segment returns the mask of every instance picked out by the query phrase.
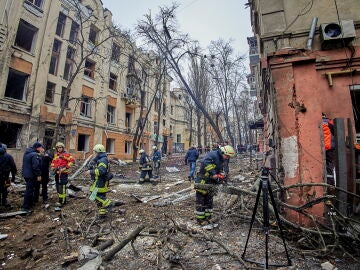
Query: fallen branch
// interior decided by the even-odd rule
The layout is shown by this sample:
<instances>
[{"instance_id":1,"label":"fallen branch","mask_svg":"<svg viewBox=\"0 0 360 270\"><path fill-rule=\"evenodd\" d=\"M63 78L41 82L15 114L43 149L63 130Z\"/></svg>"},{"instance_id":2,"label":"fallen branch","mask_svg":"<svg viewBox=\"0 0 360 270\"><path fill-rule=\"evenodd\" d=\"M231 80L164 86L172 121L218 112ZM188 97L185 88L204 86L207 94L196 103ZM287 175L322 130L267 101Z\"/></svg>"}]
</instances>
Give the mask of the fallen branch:
<instances>
[{"instance_id":1,"label":"fallen branch","mask_svg":"<svg viewBox=\"0 0 360 270\"><path fill-rule=\"evenodd\" d=\"M139 234L145 227L145 225L142 225L137 228L125 239L113 248L106 253L103 257L104 262L105 261L108 261L112 259L117 252L118 252L124 247L131 241L134 241Z\"/></svg>"},{"instance_id":2,"label":"fallen branch","mask_svg":"<svg viewBox=\"0 0 360 270\"><path fill-rule=\"evenodd\" d=\"M87 164L89 161L93 156L93 154L91 154L83 163L79 169L69 177L69 180L73 180L82 170Z\"/></svg>"}]
</instances>

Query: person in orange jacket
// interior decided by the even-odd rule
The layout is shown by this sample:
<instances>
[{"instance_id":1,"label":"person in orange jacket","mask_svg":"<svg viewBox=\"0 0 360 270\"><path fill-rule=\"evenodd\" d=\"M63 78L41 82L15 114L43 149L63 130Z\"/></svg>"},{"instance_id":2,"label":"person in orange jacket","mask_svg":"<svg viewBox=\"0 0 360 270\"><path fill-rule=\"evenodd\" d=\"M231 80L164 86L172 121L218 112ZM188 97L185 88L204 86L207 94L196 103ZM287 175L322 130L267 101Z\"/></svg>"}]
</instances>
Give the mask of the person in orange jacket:
<instances>
[{"instance_id":1,"label":"person in orange jacket","mask_svg":"<svg viewBox=\"0 0 360 270\"><path fill-rule=\"evenodd\" d=\"M53 159L50 166L53 173L55 173L55 177L56 187L58 195L59 200L56 204L56 209L59 210L59 208L63 206L66 202L67 185L68 181L69 168L72 167L75 161L71 155L64 150L65 146L62 142L58 142L55 147L56 151Z\"/></svg>"},{"instance_id":2,"label":"person in orange jacket","mask_svg":"<svg viewBox=\"0 0 360 270\"><path fill-rule=\"evenodd\" d=\"M322 122L324 141L326 160L326 170L327 176L326 174L327 183L333 185L335 185L334 169L335 149L334 128L334 125L333 120L329 119L326 115L327 114L322 113Z\"/></svg>"}]
</instances>

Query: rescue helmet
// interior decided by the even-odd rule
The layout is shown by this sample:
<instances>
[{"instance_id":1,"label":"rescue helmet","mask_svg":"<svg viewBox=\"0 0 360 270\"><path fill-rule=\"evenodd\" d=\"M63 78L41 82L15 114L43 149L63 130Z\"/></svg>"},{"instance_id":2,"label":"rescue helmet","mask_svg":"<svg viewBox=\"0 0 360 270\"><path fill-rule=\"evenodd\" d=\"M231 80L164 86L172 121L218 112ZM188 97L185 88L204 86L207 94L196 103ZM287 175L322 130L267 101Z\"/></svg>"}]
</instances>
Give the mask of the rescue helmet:
<instances>
[{"instance_id":1,"label":"rescue helmet","mask_svg":"<svg viewBox=\"0 0 360 270\"><path fill-rule=\"evenodd\" d=\"M141 154L145 152L145 150L144 149L140 149L139 152L139 154Z\"/></svg>"},{"instance_id":2,"label":"rescue helmet","mask_svg":"<svg viewBox=\"0 0 360 270\"><path fill-rule=\"evenodd\" d=\"M105 153L106 151L104 145L100 144L96 144L93 148L93 151L97 153Z\"/></svg>"},{"instance_id":3,"label":"rescue helmet","mask_svg":"<svg viewBox=\"0 0 360 270\"><path fill-rule=\"evenodd\" d=\"M56 148L60 147L65 148L65 147L64 143L60 142L57 142L55 146Z\"/></svg>"},{"instance_id":4,"label":"rescue helmet","mask_svg":"<svg viewBox=\"0 0 360 270\"><path fill-rule=\"evenodd\" d=\"M230 157L234 157L235 155L235 151L233 147L229 145L225 145L227 146L220 147L220 152L221 150L222 154L226 155Z\"/></svg>"},{"instance_id":5,"label":"rescue helmet","mask_svg":"<svg viewBox=\"0 0 360 270\"><path fill-rule=\"evenodd\" d=\"M157 146L154 145L152 148L153 150L157 150Z\"/></svg>"}]
</instances>

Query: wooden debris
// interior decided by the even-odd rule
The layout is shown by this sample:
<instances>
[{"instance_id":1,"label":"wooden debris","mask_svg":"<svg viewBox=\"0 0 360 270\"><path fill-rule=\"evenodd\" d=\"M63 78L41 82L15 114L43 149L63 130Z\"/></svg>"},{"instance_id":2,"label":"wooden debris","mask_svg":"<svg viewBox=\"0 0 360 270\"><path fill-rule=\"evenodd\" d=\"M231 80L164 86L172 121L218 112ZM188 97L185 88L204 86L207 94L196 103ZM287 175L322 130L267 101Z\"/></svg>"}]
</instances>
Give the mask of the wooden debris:
<instances>
[{"instance_id":1,"label":"wooden debris","mask_svg":"<svg viewBox=\"0 0 360 270\"><path fill-rule=\"evenodd\" d=\"M140 197L134 194L131 194L131 197L135 198L138 201L143 203L147 203L147 202L157 199L162 197L158 195L144 197Z\"/></svg>"},{"instance_id":2,"label":"wooden debris","mask_svg":"<svg viewBox=\"0 0 360 270\"><path fill-rule=\"evenodd\" d=\"M16 211L14 212L2 213L0 214L0 218L9 218L19 215L27 215L31 213L31 211Z\"/></svg>"},{"instance_id":3,"label":"wooden debris","mask_svg":"<svg viewBox=\"0 0 360 270\"><path fill-rule=\"evenodd\" d=\"M108 261L112 259L117 252L118 252L124 247L131 241L134 241L136 238L145 227L145 225L141 225L132 232L130 234L128 237L118 244L104 255L103 258L104 261Z\"/></svg>"}]
</instances>

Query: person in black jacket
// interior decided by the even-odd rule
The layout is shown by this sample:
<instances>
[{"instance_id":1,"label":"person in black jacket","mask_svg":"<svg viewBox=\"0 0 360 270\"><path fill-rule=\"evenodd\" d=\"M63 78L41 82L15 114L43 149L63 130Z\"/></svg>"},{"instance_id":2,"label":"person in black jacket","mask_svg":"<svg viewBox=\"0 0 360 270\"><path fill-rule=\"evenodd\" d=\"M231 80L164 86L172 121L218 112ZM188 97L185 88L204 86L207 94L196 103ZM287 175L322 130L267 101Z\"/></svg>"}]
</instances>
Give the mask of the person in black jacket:
<instances>
[{"instance_id":1,"label":"person in black jacket","mask_svg":"<svg viewBox=\"0 0 360 270\"><path fill-rule=\"evenodd\" d=\"M145 150L141 149L139 151L140 156L139 161L139 168L141 171L139 182L139 184L143 184L145 181L146 175L148 175L150 183L153 179L152 170L153 170L150 157L146 154Z\"/></svg>"},{"instance_id":2,"label":"person in black jacket","mask_svg":"<svg viewBox=\"0 0 360 270\"><path fill-rule=\"evenodd\" d=\"M26 183L26 190L24 196L24 201L21 209L28 212L33 205L39 198L39 193L41 180L42 170L42 158L40 154L44 152L44 146L39 142L35 142L32 147L28 148L25 152L23 158L23 165L22 170Z\"/></svg>"},{"instance_id":3,"label":"person in black jacket","mask_svg":"<svg viewBox=\"0 0 360 270\"><path fill-rule=\"evenodd\" d=\"M16 165L12 156L6 152L7 148L8 147L4 144L0 143L0 206L9 207L10 207L10 205L7 200L8 192L8 190L7 190L10 185L10 171L12 176L11 181L14 182L17 171Z\"/></svg>"},{"instance_id":4,"label":"person in black jacket","mask_svg":"<svg viewBox=\"0 0 360 270\"><path fill-rule=\"evenodd\" d=\"M196 166L196 162L199 156L199 151L198 153L197 149L193 146L189 148L185 156L185 162L186 166L188 163L190 168L188 179L190 181L195 179Z\"/></svg>"},{"instance_id":5,"label":"person in black jacket","mask_svg":"<svg viewBox=\"0 0 360 270\"><path fill-rule=\"evenodd\" d=\"M231 146L227 145L228 146L221 147L206 154L201 162L199 173L196 180L196 183L203 184L220 184L225 177L223 170L223 164L224 160L234 156L235 152ZM212 216L213 210L213 194L209 193L209 191L197 188L196 191L196 208L195 213L197 222L202 226L208 225Z\"/></svg>"}]
</instances>

